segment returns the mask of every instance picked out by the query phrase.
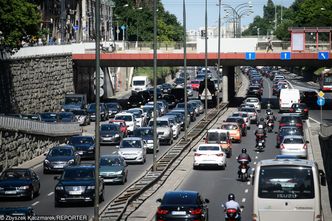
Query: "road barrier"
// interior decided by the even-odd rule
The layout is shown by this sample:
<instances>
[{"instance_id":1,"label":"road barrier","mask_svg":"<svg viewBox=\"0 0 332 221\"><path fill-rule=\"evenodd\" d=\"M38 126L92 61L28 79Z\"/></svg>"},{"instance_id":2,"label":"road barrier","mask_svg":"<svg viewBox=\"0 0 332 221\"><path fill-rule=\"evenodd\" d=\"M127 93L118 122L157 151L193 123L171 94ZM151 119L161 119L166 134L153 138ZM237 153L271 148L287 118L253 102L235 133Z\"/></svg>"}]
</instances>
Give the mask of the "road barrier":
<instances>
[{"instance_id":1,"label":"road barrier","mask_svg":"<svg viewBox=\"0 0 332 221\"><path fill-rule=\"evenodd\" d=\"M49 123L37 121L21 119L17 118L4 116L0 116L0 130L19 131L24 133L40 135L54 137L66 136L79 135L82 133L82 129L80 127L78 123Z\"/></svg>"}]
</instances>

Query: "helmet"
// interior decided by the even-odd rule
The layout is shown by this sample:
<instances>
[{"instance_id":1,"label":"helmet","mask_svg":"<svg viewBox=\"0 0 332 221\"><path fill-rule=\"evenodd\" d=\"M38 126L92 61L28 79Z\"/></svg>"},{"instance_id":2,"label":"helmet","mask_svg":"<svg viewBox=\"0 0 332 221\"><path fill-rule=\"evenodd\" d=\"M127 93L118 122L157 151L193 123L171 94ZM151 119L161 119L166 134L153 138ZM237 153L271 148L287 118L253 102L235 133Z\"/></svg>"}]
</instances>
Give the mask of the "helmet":
<instances>
[{"instance_id":1,"label":"helmet","mask_svg":"<svg viewBox=\"0 0 332 221\"><path fill-rule=\"evenodd\" d=\"M232 193L231 192L228 196L228 198L229 202L231 200L235 200L235 195Z\"/></svg>"},{"instance_id":2,"label":"helmet","mask_svg":"<svg viewBox=\"0 0 332 221\"><path fill-rule=\"evenodd\" d=\"M261 124L259 124L258 127L259 129L263 129L263 125Z\"/></svg>"},{"instance_id":3,"label":"helmet","mask_svg":"<svg viewBox=\"0 0 332 221\"><path fill-rule=\"evenodd\" d=\"M246 148L243 148L242 151L242 153L247 153L247 152Z\"/></svg>"}]
</instances>

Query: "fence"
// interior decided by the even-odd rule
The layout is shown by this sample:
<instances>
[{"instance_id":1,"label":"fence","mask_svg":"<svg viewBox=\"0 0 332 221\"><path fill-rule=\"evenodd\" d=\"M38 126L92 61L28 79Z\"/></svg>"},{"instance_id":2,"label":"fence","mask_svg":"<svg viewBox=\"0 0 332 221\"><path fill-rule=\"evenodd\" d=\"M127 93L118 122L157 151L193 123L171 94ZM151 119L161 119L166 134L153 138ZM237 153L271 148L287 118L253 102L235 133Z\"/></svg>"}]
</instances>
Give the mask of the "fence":
<instances>
[{"instance_id":1,"label":"fence","mask_svg":"<svg viewBox=\"0 0 332 221\"><path fill-rule=\"evenodd\" d=\"M17 131L23 132L25 133L41 135L54 137L65 136L79 135L82 133L82 129L80 127L78 123L49 123L37 121L21 119L12 117L0 116L0 129L4 130Z\"/></svg>"}]
</instances>

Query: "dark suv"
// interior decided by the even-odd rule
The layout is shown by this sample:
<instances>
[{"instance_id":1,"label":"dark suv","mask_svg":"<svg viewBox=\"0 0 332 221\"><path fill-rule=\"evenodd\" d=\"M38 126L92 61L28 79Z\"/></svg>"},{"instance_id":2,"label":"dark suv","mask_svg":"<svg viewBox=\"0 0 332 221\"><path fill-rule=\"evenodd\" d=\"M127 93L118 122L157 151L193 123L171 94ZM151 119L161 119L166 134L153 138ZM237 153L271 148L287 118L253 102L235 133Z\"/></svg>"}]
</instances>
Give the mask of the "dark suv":
<instances>
[{"instance_id":1,"label":"dark suv","mask_svg":"<svg viewBox=\"0 0 332 221\"><path fill-rule=\"evenodd\" d=\"M293 103L290 109L290 112L293 113L298 113L302 118L303 119L308 119L308 116L309 110L306 104L307 103Z\"/></svg>"},{"instance_id":2,"label":"dark suv","mask_svg":"<svg viewBox=\"0 0 332 221\"><path fill-rule=\"evenodd\" d=\"M93 203L95 198L94 193L95 195L95 167L91 165L85 165L83 166L74 166L66 167L61 177L57 176L53 178L59 181L55 187L54 194L55 205L57 208L60 204L65 203ZM100 188L99 197L100 201L103 201L104 191L104 183L102 178L100 178L99 186Z\"/></svg>"},{"instance_id":3,"label":"dark suv","mask_svg":"<svg viewBox=\"0 0 332 221\"><path fill-rule=\"evenodd\" d=\"M286 115L281 115L281 118L279 122L279 129L280 127L289 126L295 126L301 128L299 129L303 129L303 124L301 116L298 114L284 114Z\"/></svg>"}]
</instances>

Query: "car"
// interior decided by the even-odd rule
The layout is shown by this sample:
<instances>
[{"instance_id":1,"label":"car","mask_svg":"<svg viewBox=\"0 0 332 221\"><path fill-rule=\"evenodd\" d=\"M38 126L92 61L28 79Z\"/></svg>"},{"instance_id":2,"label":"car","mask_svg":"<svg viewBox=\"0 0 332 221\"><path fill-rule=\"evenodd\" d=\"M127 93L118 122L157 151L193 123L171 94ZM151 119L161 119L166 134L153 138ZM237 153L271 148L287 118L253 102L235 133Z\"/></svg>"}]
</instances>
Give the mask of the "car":
<instances>
[{"instance_id":1,"label":"car","mask_svg":"<svg viewBox=\"0 0 332 221\"><path fill-rule=\"evenodd\" d=\"M280 127L289 126L295 126L301 128L299 129L303 129L303 124L301 116L298 114L282 114L280 119L279 122L279 129Z\"/></svg>"},{"instance_id":2,"label":"car","mask_svg":"<svg viewBox=\"0 0 332 221\"><path fill-rule=\"evenodd\" d=\"M23 119L30 120L41 121L40 115L38 114L21 114L21 118Z\"/></svg>"},{"instance_id":3,"label":"car","mask_svg":"<svg viewBox=\"0 0 332 221\"><path fill-rule=\"evenodd\" d=\"M132 93L130 97L128 98L127 102L127 106L128 108L132 108L139 107L143 105L147 102L147 100L142 94L135 91L132 91ZM150 97L150 93L148 96Z\"/></svg>"},{"instance_id":4,"label":"car","mask_svg":"<svg viewBox=\"0 0 332 221\"><path fill-rule=\"evenodd\" d=\"M289 111L291 112L289 113L299 113L302 119L308 119L309 111L308 107L307 107L306 103L293 103Z\"/></svg>"},{"instance_id":5,"label":"car","mask_svg":"<svg viewBox=\"0 0 332 221\"><path fill-rule=\"evenodd\" d=\"M147 149L146 151L146 146L143 139L139 137L127 137L122 140L119 146L117 146L118 150L118 154L124 158L126 162L139 163L144 164L146 161L146 155Z\"/></svg>"},{"instance_id":6,"label":"car","mask_svg":"<svg viewBox=\"0 0 332 221\"><path fill-rule=\"evenodd\" d=\"M160 115L163 115L167 113L168 111L168 107L165 103L164 101L158 100L157 101L157 106L159 110L160 108ZM154 104L153 100L152 102L148 102L147 104L153 106Z\"/></svg>"},{"instance_id":7,"label":"car","mask_svg":"<svg viewBox=\"0 0 332 221\"><path fill-rule=\"evenodd\" d=\"M156 220L160 221L164 220L170 221L183 220L208 221L208 210L207 203L209 203L209 199L203 199L199 193L195 191L187 191L183 190L181 191L169 191L165 193L162 199L156 199L160 204L157 209L156 216Z\"/></svg>"},{"instance_id":8,"label":"car","mask_svg":"<svg viewBox=\"0 0 332 221\"><path fill-rule=\"evenodd\" d=\"M122 111L122 106L117 102L109 102L104 104L107 106L109 113L109 117L114 117L115 115L116 114Z\"/></svg>"},{"instance_id":9,"label":"car","mask_svg":"<svg viewBox=\"0 0 332 221\"><path fill-rule=\"evenodd\" d=\"M183 87L184 85L184 83L185 79L183 78L176 78L174 82L175 83L177 87Z\"/></svg>"},{"instance_id":10,"label":"car","mask_svg":"<svg viewBox=\"0 0 332 221\"><path fill-rule=\"evenodd\" d=\"M226 154L223 149L219 144L201 144L196 148L194 150L194 154L193 167L194 169L198 169L199 167L208 166L216 166L222 169L225 169L226 165Z\"/></svg>"},{"instance_id":11,"label":"car","mask_svg":"<svg viewBox=\"0 0 332 221\"><path fill-rule=\"evenodd\" d=\"M293 155L298 156L302 158L307 158L307 143L309 143L309 142L304 140L303 136L295 135L286 135L288 136L284 136L283 140L280 145L281 154L284 155Z\"/></svg>"},{"instance_id":12,"label":"car","mask_svg":"<svg viewBox=\"0 0 332 221\"><path fill-rule=\"evenodd\" d=\"M177 117L177 120L181 127L182 132L185 128L185 119L184 114L183 112L175 111L171 111L169 112L165 115L163 116L167 116L172 115ZM190 116L187 116L187 128L189 127L190 121Z\"/></svg>"},{"instance_id":13,"label":"car","mask_svg":"<svg viewBox=\"0 0 332 221\"><path fill-rule=\"evenodd\" d=\"M223 122L236 122L241 129L241 134L242 136L246 136L247 134L247 127L245 122L242 117L229 117Z\"/></svg>"},{"instance_id":14,"label":"car","mask_svg":"<svg viewBox=\"0 0 332 221\"><path fill-rule=\"evenodd\" d=\"M251 124L254 123L256 124L258 121L258 114L255 108L251 108L245 107L246 108L242 108L238 111L243 112L249 113L248 114L250 118L250 122Z\"/></svg>"},{"instance_id":15,"label":"car","mask_svg":"<svg viewBox=\"0 0 332 221\"><path fill-rule=\"evenodd\" d=\"M111 123L119 125L120 129L122 132L125 138L127 136L128 132L126 122L123 120L117 120L111 119L109 122L109 123L113 124Z\"/></svg>"},{"instance_id":16,"label":"car","mask_svg":"<svg viewBox=\"0 0 332 221\"><path fill-rule=\"evenodd\" d=\"M235 117L239 117L243 118L243 119L246 124L248 131L250 128L250 117L247 112L242 112L238 111L240 112L235 112L230 116Z\"/></svg>"},{"instance_id":17,"label":"car","mask_svg":"<svg viewBox=\"0 0 332 221\"><path fill-rule=\"evenodd\" d=\"M147 123L147 117L144 113L142 108L131 108L125 111L128 113L132 113L134 115L136 122L136 126L140 127L144 127Z\"/></svg>"},{"instance_id":18,"label":"car","mask_svg":"<svg viewBox=\"0 0 332 221\"><path fill-rule=\"evenodd\" d=\"M179 124L176 118L177 118L177 117L173 115L164 115L166 116L162 116L161 118L166 119L169 121L173 132L173 139L177 139L179 136L181 131L181 127L180 122Z\"/></svg>"},{"instance_id":19,"label":"car","mask_svg":"<svg viewBox=\"0 0 332 221\"><path fill-rule=\"evenodd\" d=\"M153 131L153 128L151 127L139 127L141 128L136 128L133 132L133 137L140 137L145 141L145 145L148 153L153 153L153 148L156 147L156 152L160 151L159 150L159 139L157 136L157 143L158 144L154 145Z\"/></svg>"},{"instance_id":20,"label":"car","mask_svg":"<svg viewBox=\"0 0 332 221\"><path fill-rule=\"evenodd\" d=\"M195 121L197 116L194 105L191 103L187 103L187 109L188 113L190 116L191 122L194 122ZM173 111L178 110L183 110L184 112L185 104L185 103L178 103Z\"/></svg>"},{"instance_id":21,"label":"car","mask_svg":"<svg viewBox=\"0 0 332 221\"><path fill-rule=\"evenodd\" d=\"M295 126L284 126L280 128L279 127L279 132L276 132L277 135L276 140L276 147L279 147L284 137L284 136L289 135L298 135L303 136L303 130Z\"/></svg>"},{"instance_id":22,"label":"car","mask_svg":"<svg viewBox=\"0 0 332 221\"><path fill-rule=\"evenodd\" d=\"M185 90L182 86L181 88L172 88L171 93L171 94L175 96L176 102L176 103L183 102L184 102L184 96Z\"/></svg>"},{"instance_id":23,"label":"car","mask_svg":"<svg viewBox=\"0 0 332 221\"><path fill-rule=\"evenodd\" d=\"M40 117L41 121L51 123L55 123L59 121L59 115L57 113L51 112L43 112L45 113L40 113Z\"/></svg>"},{"instance_id":24,"label":"car","mask_svg":"<svg viewBox=\"0 0 332 221\"><path fill-rule=\"evenodd\" d=\"M75 115L71 112L61 112L57 115L59 115L59 122L69 123L72 122L77 122Z\"/></svg>"},{"instance_id":25,"label":"car","mask_svg":"<svg viewBox=\"0 0 332 221\"><path fill-rule=\"evenodd\" d=\"M78 165L80 162L80 157L78 153L76 151L74 146L68 145L61 145L59 146L55 146L51 148L47 154L45 154L46 156L43 162L43 170L44 174L46 174L50 172L61 172L65 169L64 168L70 165Z\"/></svg>"},{"instance_id":26,"label":"car","mask_svg":"<svg viewBox=\"0 0 332 221\"><path fill-rule=\"evenodd\" d=\"M172 145L173 143L173 132L170 121L166 118L158 117L156 120L158 139L159 137L160 142L165 144ZM152 118L149 122L148 126L151 127L153 127L154 122Z\"/></svg>"},{"instance_id":27,"label":"car","mask_svg":"<svg viewBox=\"0 0 332 221\"><path fill-rule=\"evenodd\" d=\"M160 87L162 91L164 94L168 94L171 93L171 89L173 88L173 85L169 83L162 83L164 84L160 85Z\"/></svg>"},{"instance_id":28,"label":"car","mask_svg":"<svg viewBox=\"0 0 332 221\"><path fill-rule=\"evenodd\" d=\"M109 111L107 107L104 103L100 103L100 119L101 121L105 121L109 119ZM87 108L87 112L88 112L92 121L95 121L96 119L96 104L94 103L90 103Z\"/></svg>"},{"instance_id":29,"label":"car","mask_svg":"<svg viewBox=\"0 0 332 221\"><path fill-rule=\"evenodd\" d=\"M202 101L200 100L195 99L193 100L189 100L188 103L191 104L189 103L196 104L198 108L198 114L200 114L204 113L204 105Z\"/></svg>"},{"instance_id":30,"label":"car","mask_svg":"<svg viewBox=\"0 0 332 221\"><path fill-rule=\"evenodd\" d=\"M263 91L261 87L259 86L249 86L247 94L248 97L256 97L260 99L262 95Z\"/></svg>"},{"instance_id":31,"label":"car","mask_svg":"<svg viewBox=\"0 0 332 221\"><path fill-rule=\"evenodd\" d=\"M127 133L130 134L131 134L136 127L137 127L135 117L132 113L122 112L117 114L116 114L114 118L114 120L124 120L126 122L127 128Z\"/></svg>"},{"instance_id":32,"label":"car","mask_svg":"<svg viewBox=\"0 0 332 221\"><path fill-rule=\"evenodd\" d=\"M71 112L75 115L76 121L80 124L78 125L83 126L90 125L91 123L90 115L88 114L86 110L72 110Z\"/></svg>"},{"instance_id":33,"label":"car","mask_svg":"<svg viewBox=\"0 0 332 221\"><path fill-rule=\"evenodd\" d=\"M3 207L5 208L0 208L0 215L1 219L6 220L28 220L35 216L35 213L33 208L31 207Z\"/></svg>"},{"instance_id":34,"label":"car","mask_svg":"<svg viewBox=\"0 0 332 221\"><path fill-rule=\"evenodd\" d=\"M193 95L193 87L192 89L191 85L187 85L187 95L188 97L192 97Z\"/></svg>"},{"instance_id":35,"label":"car","mask_svg":"<svg viewBox=\"0 0 332 221\"><path fill-rule=\"evenodd\" d=\"M207 144L219 144L219 145L223 150L226 154L226 158L230 158L232 154L232 152L231 138L228 131L226 130L220 129L216 128L218 129L212 128L214 129L209 129L207 132L206 137L203 138Z\"/></svg>"},{"instance_id":36,"label":"car","mask_svg":"<svg viewBox=\"0 0 332 221\"><path fill-rule=\"evenodd\" d=\"M104 124L100 125L100 144L119 144L123 138L124 137L124 133L121 130L119 125L117 124Z\"/></svg>"},{"instance_id":37,"label":"car","mask_svg":"<svg viewBox=\"0 0 332 221\"><path fill-rule=\"evenodd\" d=\"M245 101L243 102L246 104L253 104L257 111L260 112L261 110L261 105L259 99L255 97L247 97Z\"/></svg>"},{"instance_id":38,"label":"car","mask_svg":"<svg viewBox=\"0 0 332 221\"><path fill-rule=\"evenodd\" d=\"M152 88L148 88L147 90L151 97L151 100L149 101L153 101L154 97L154 88L150 87ZM160 88L156 88L157 96L157 100L160 99L162 99L162 92Z\"/></svg>"},{"instance_id":39,"label":"car","mask_svg":"<svg viewBox=\"0 0 332 221\"><path fill-rule=\"evenodd\" d=\"M164 99L167 103L169 108L174 108L176 105L176 99L174 95L172 94L166 94L164 95L163 96L163 101Z\"/></svg>"},{"instance_id":40,"label":"car","mask_svg":"<svg viewBox=\"0 0 332 221\"><path fill-rule=\"evenodd\" d=\"M241 143L242 133L240 126L239 127L238 123L230 122L225 122L221 125L220 129L223 129L228 131L230 136L233 142L234 141L240 143Z\"/></svg>"},{"instance_id":41,"label":"car","mask_svg":"<svg viewBox=\"0 0 332 221\"><path fill-rule=\"evenodd\" d=\"M63 204L82 203L85 205L86 203L93 204L95 199L95 165L77 165L75 166L70 166L65 168L61 176L55 176L54 179L58 181L54 189L54 203L55 207L59 207ZM99 176L99 200L102 201L104 200L104 184L103 179Z\"/></svg>"},{"instance_id":42,"label":"car","mask_svg":"<svg viewBox=\"0 0 332 221\"><path fill-rule=\"evenodd\" d=\"M74 147L76 152L79 154L81 159L94 159L95 157L95 140L93 136L73 136L69 138L68 143L70 145Z\"/></svg>"},{"instance_id":43,"label":"car","mask_svg":"<svg viewBox=\"0 0 332 221\"><path fill-rule=\"evenodd\" d=\"M0 198L24 198L28 200L34 200L35 196L39 195L40 187L40 179L36 173L32 169L26 168L8 168L3 171L0 176Z\"/></svg>"},{"instance_id":44,"label":"car","mask_svg":"<svg viewBox=\"0 0 332 221\"><path fill-rule=\"evenodd\" d=\"M123 157L114 154L112 155L102 155L100 158L100 174L101 178L103 178L104 183L118 183L123 184L127 182L128 172L127 164L126 163Z\"/></svg>"}]
</instances>

